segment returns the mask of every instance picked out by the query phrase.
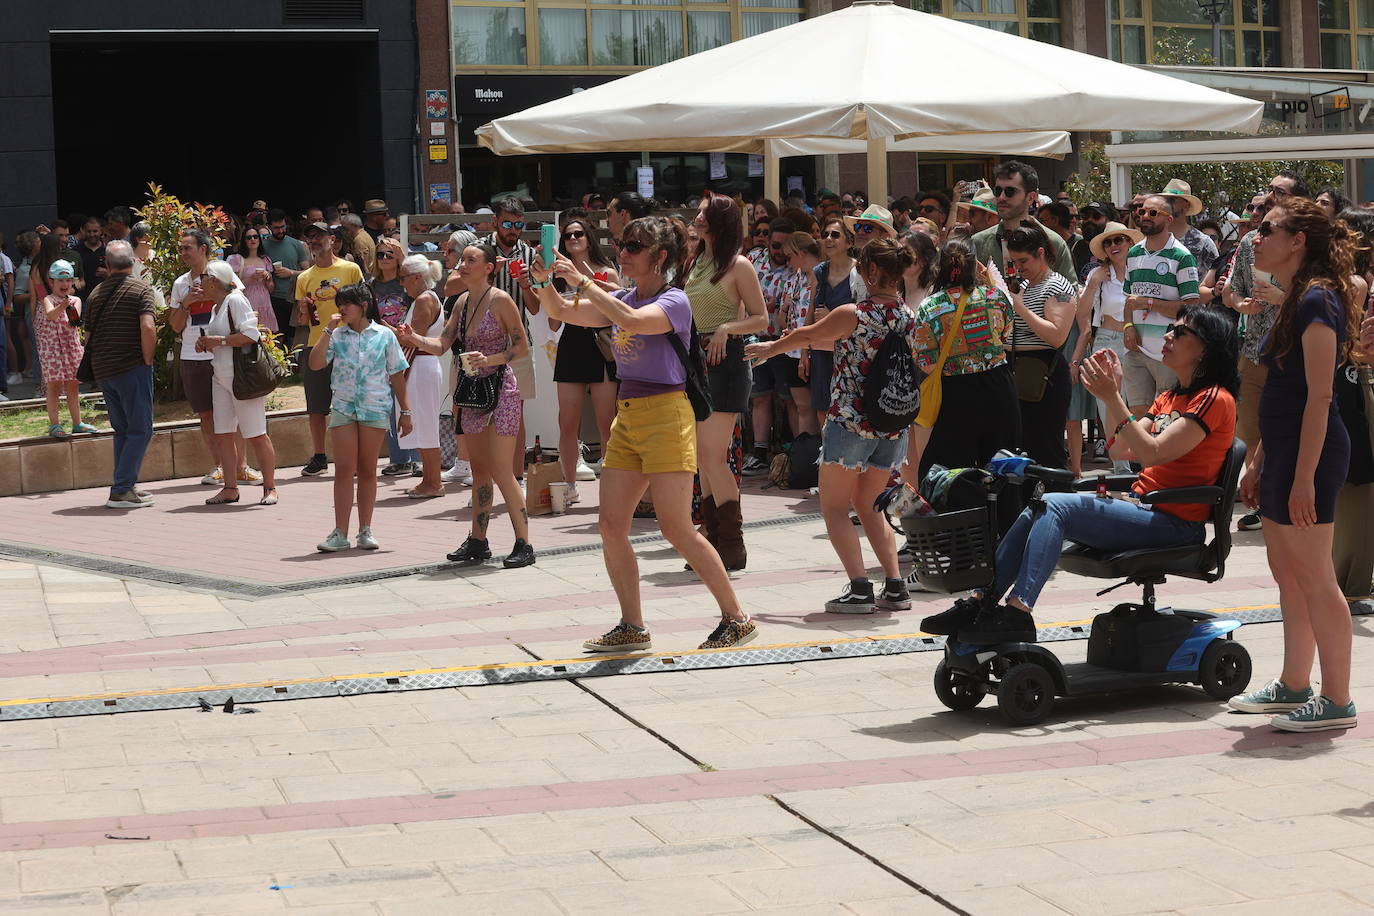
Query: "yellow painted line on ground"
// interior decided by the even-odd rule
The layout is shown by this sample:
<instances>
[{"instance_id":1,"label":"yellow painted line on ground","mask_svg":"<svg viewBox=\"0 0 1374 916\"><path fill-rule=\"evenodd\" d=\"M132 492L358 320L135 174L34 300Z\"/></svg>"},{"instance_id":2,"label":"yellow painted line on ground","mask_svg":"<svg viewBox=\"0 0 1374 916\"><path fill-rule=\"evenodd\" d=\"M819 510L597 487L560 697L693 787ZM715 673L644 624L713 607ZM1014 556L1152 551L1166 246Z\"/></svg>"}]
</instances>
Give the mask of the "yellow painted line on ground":
<instances>
[{"instance_id":1,"label":"yellow painted line on ground","mask_svg":"<svg viewBox=\"0 0 1374 916\"><path fill-rule=\"evenodd\" d=\"M590 654L574 658L520 661L514 662L348 674L304 678L202 685L198 686L51 697L0 700L0 707L59 702L98 701L154 696L167 696L259 688L271 688L342 681L391 678L476 671L494 671L521 668L547 668L592 662L673 658L685 656L841 645L926 637L932 635L917 632L757 645L751 644L736 648L631 653L612 655ZM1244 611L1278 609L1278 604L1210 609L1209 613L1219 615ZM1091 624L1091 617L1080 620L1049 622L1037 625L1037 630Z\"/></svg>"}]
</instances>

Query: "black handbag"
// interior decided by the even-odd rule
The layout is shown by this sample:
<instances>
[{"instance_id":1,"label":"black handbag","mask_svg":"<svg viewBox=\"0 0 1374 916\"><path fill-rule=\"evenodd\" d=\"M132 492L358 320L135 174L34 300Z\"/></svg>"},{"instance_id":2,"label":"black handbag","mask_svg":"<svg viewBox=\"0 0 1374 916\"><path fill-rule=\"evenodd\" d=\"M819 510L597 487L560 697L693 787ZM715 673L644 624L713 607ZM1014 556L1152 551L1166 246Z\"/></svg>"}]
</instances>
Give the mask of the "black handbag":
<instances>
[{"instance_id":1,"label":"black handbag","mask_svg":"<svg viewBox=\"0 0 1374 916\"><path fill-rule=\"evenodd\" d=\"M250 400L263 397L275 390L287 374L286 369L274 360L260 338L245 345L234 347L232 352L233 366L233 378L232 391L236 400ZM232 308L226 299L225 304L231 335L238 332L232 315Z\"/></svg>"},{"instance_id":2,"label":"black handbag","mask_svg":"<svg viewBox=\"0 0 1374 916\"><path fill-rule=\"evenodd\" d=\"M460 370L456 381L453 399L454 405L459 408L473 410L484 413L492 411L498 402L507 365L502 363L492 374L485 376L472 376ZM458 340L461 345L465 345L469 313L465 302L460 305L463 309ZM479 300L478 307L483 303Z\"/></svg>"},{"instance_id":3,"label":"black handbag","mask_svg":"<svg viewBox=\"0 0 1374 916\"><path fill-rule=\"evenodd\" d=\"M1013 370L1017 394L1020 401L1030 403L1038 403L1043 400L1053 368L1053 363L1046 363L1040 359L1028 356L1022 357L1018 356L1014 361Z\"/></svg>"},{"instance_id":4,"label":"black handbag","mask_svg":"<svg viewBox=\"0 0 1374 916\"><path fill-rule=\"evenodd\" d=\"M670 330L666 335L684 367L686 376L685 383L685 392L693 409L696 421L702 422L711 416L713 411L705 380L706 376L704 355L695 325L693 320L690 336L690 350L685 346L676 330Z\"/></svg>"}]
</instances>

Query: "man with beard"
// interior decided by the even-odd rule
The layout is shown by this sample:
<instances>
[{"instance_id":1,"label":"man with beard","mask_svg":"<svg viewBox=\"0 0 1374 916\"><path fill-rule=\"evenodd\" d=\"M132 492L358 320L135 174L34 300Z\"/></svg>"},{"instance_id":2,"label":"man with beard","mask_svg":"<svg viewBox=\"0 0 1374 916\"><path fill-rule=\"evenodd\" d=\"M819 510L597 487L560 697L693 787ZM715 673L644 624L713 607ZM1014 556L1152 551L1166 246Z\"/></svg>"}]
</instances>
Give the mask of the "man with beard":
<instances>
[{"instance_id":1,"label":"man with beard","mask_svg":"<svg viewBox=\"0 0 1374 916\"><path fill-rule=\"evenodd\" d=\"M1002 164L995 171L993 192L1000 223L974 235L972 241L978 260L984 264L992 261L1003 275L1007 276L1007 260L1003 237L1013 229L1028 225L1036 227L1047 237L1050 247L1047 256L1053 271L1072 281L1076 276L1073 261L1067 246L1061 237L1029 214L1031 200L1039 199L1039 173L1030 165L1013 160Z\"/></svg>"}]
</instances>

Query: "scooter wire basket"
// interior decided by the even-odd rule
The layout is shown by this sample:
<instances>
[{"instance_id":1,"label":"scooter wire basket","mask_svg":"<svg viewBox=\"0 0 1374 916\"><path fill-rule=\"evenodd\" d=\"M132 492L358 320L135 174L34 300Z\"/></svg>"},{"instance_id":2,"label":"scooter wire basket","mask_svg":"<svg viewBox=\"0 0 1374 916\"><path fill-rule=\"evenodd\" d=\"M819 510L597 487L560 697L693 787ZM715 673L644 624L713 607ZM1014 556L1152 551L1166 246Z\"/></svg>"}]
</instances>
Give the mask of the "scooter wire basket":
<instances>
[{"instance_id":1,"label":"scooter wire basket","mask_svg":"<svg viewBox=\"0 0 1374 916\"><path fill-rule=\"evenodd\" d=\"M903 516L900 520L914 568L922 584L939 592L950 593L990 587L994 584L996 542L990 524L989 507L974 508L924 516L918 515Z\"/></svg>"}]
</instances>

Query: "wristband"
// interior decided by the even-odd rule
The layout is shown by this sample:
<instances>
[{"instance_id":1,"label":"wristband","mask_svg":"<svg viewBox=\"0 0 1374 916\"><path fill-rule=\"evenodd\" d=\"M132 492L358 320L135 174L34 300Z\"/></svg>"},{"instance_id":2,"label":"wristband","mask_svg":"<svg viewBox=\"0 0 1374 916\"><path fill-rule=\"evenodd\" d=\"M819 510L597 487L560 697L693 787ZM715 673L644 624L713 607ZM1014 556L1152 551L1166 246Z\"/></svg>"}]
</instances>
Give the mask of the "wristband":
<instances>
[{"instance_id":1,"label":"wristband","mask_svg":"<svg viewBox=\"0 0 1374 916\"><path fill-rule=\"evenodd\" d=\"M529 278L531 288L537 290L546 288L550 286L551 280L547 279L541 282L535 280L531 275Z\"/></svg>"},{"instance_id":2,"label":"wristband","mask_svg":"<svg viewBox=\"0 0 1374 916\"><path fill-rule=\"evenodd\" d=\"M1123 326L1123 331L1125 330L1134 328L1135 326L1133 322L1126 322Z\"/></svg>"},{"instance_id":3,"label":"wristband","mask_svg":"<svg viewBox=\"0 0 1374 916\"><path fill-rule=\"evenodd\" d=\"M578 284L575 291L577 296L581 296L592 284L592 280L584 276Z\"/></svg>"},{"instance_id":4,"label":"wristband","mask_svg":"<svg viewBox=\"0 0 1374 916\"><path fill-rule=\"evenodd\" d=\"M1114 440L1128 424L1136 422L1138 418L1132 414L1118 424L1115 429L1111 438Z\"/></svg>"},{"instance_id":5,"label":"wristband","mask_svg":"<svg viewBox=\"0 0 1374 916\"><path fill-rule=\"evenodd\" d=\"M412 415L412 411L408 409L404 409L399 412L401 416L408 416Z\"/></svg>"}]
</instances>

